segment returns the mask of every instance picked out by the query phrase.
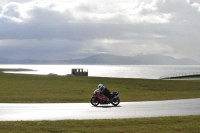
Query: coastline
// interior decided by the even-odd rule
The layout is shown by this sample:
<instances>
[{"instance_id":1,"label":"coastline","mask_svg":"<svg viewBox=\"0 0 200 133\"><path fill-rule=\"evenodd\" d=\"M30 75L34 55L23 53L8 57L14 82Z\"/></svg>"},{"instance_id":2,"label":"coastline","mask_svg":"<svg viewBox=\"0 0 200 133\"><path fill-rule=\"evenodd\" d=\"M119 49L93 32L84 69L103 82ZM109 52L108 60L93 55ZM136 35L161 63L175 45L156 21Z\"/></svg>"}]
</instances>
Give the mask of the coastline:
<instances>
[{"instance_id":1,"label":"coastline","mask_svg":"<svg viewBox=\"0 0 200 133\"><path fill-rule=\"evenodd\" d=\"M15 72L26 71L38 71L36 70L31 69L17 68L0 68L0 72L9 72L7 71L11 72Z\"/></svg>"}]
</instances>

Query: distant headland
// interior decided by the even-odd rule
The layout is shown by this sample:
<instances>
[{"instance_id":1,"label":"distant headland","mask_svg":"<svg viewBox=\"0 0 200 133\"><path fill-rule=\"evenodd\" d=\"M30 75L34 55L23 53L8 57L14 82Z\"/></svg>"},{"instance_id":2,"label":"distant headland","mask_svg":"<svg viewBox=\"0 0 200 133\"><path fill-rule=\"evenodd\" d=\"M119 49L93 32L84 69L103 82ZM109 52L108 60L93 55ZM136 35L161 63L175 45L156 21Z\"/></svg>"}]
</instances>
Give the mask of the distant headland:
<instances>
[{"instance_id":1,"label":"distant headland","mask_svg":"<svg viewBox=\"0 0 200 133\"><path fill-rule=\"evenodd\" d=\"M0 64L67 64L79 64L98 65L200 65L200 62L198 62L192 59L188 58L182 58L178 59L171 56L167 56L159 54L151 54L145 55L141 54L134 56L120 56L108 54L98 54L84 58L79 59L57 60L38 60L30 59L16 60L4 58L0 58ZM17 70L21 71L20 69Z\"/></svg>"},{"instance_id":2,"label":"distant headland","mask_svg":"<svg viewBox=\"0 0 200 133\"><path fill-rule=\"evenodd\" d=\"M10 71L14 72L15 70L15 72L26 71L37 71L32 69L16 68L0 68L0 72L6 72Z\"/></svg>"}]
</instances>

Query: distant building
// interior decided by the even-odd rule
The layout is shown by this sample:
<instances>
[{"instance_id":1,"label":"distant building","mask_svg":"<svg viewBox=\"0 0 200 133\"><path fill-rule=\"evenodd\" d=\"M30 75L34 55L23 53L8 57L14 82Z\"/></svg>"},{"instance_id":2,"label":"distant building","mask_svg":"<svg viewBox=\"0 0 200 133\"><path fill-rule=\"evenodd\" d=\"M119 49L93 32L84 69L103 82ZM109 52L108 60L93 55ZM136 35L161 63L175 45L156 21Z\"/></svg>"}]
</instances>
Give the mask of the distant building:
<instances>
[{"instance_id":1,"label":"distant building","mask_svg":"<svg viewBox=\"0 0 200 133\"><path fill-rule=\"evenodd\" d=\"M73 68L71 72L72 75L77 76L88 76L88 69L78 68Z\"/></svg>"}]
</instances>

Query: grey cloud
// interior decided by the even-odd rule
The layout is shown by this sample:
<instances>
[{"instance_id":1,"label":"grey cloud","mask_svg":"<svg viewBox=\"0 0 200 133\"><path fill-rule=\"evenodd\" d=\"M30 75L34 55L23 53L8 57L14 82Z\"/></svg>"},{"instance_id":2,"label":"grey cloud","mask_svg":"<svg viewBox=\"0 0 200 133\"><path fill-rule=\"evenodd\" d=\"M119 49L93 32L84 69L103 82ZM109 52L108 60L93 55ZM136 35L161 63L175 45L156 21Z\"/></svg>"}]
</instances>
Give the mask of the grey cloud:
<instances>
[{"instance_id":1,"label":"grey cloud","mask_svg":"<svg viewBox=\"0 0 200 133\"><path fill-rule=\"evenodd\" d=\"M139 53L156 53L167 54L177 56L189 56L196 59L200 56L197 49L200 49L199 42L200 44L199 36L200 26L198 23L200 20L198 9L191 7L186 1L180 0L175 1L169 0L164 2L159 0L155 3L156 11L143 9L143 15L149 15L170 14L169 23L154 23L142 22L132 23L124 12L117 12L108 17L91 19L92 17L86 15L93 13L95 6L94 7L89 4L81 4L73 9L67 9L63 12L53 10L54 5L44 8L35 7L27 13L32 17L25 19L20 24L3 17L0 18L0 40L5 42L9 39L9 43L5 43L5 45L0 45L0 56L10 56L18 58L23 58L27 57L34 58L53 58L57 59L82 57L101 52L105 52L114 54L129 55L133 55ZM83 18L76 18L77 13L82 12L87 12ZM107 40L119 40L119 42L114 41L108 44L101 40ZM11 16L17 16L13 10L8 10ZM97 9L101 14L106 14L105 10Z\"/></svg>"},{"instance_id":2,"label":"grey cloud","mask_svg":"<svg viewBox=\"0 0 200 133\"><path fill-rule=\"evenodd\" d=\"M20 17L20 13L16 10L18 10L18 4L14 3L11 3L10 5L9 3L3 11L2 14L10 17L14 17L19 18Z\"/></svg>"},{"instance_id":3,"label":"grey cloud","mask_svg":"<svg viewBox=\"0 0 200 133\"><path fill-rule=\"evenodd\" d=\"M9 22L9 23L6 22L1 19L0 20L2 24L2 30L0 30L0 35L1 33L0 39L44 39L59 38L63 38L76 41L82 41L82 40L107 38L112 39L125 39L132 38L135 36L125 36L126 33L135 33L143 35L146 34L158 34L159 30L155 27L161 28L159 27L164 27L164 25L160 25L158 26L154 24L117 24L95 23L69 23L75 19L72 14L68 11L61 13L49 10L41 9L34 9L29 12L30 16L31 14L31 19L22 23ZM113 22L117 21L121 21L120 19L124 20L124 18L120 16L118 17L120 18L113 18L113 20L108 20ZM160 31L160 34L163 34L163 32L161 33Z\"/></svg>"},{"instance_id":4,"label":"grey cloud","mask_svg":"<svg viewBox=\"0 0 200 133\"><path fill-rule=\"evenodd\" d=\"M88 13L94 12L98 12L100 9L98 5L97 7L97 5L93 3L89 4L85 4L83 3L79 5L76 7L76 10L78 10L82 12L90 12Z\"/></svg>"},{"instance_id":5,"label":"grey cloud","mask_svg":"<svg viewBox=\"0 0 200 133\"><path fill-rule=\"evenodd\" d=\"M183 0L175 0L177 1L171 0L166 0L165 2L159 1L157 1L158 11L161 12L168 13L172 14L171 21L169 22L177 22L175 23L179 22L181 23L185 21L195 22L195 20L199 19L199 12L195 9L191 7L192 6L185 1Z\"/></svg>"},{"instance_id":6,"label":"grey cloud","mask_svg":"<svg viewBox=\"0 0 200 133\"><path fill-rule=\"evenodd\" d=\"M49 11L41 12L40 10L40 16L34 16L32 19L25 23L19 23L9 22L9 23L2 19L1 20L2 26L2 30L0 30L0 35L1 33L0 39L42 39L61 38L65 38L71 40L76 40L78 41L91 39L98 38L115 38L119 37L120 39L121 34L132 27L134 26L129 25L125 25L107 24L77 23L70 23L67 21L71 19L64 18L58 14L58 16L55 12Z\"/></svg>"},{"instance_id":7,"label":"grey cloud","mask_svg":"<svg viewBox=\"0 0 200 133\"><path fill-rule=\"evenodd\" d=\"M44 59L44 57L48 58L51 56L45 56L45 52L47 54L51 51L55 51L50 54L54 57L59 57L54 55L56 53L66 53L63 51L67 51L67 49L71 49L68 53L74 54L81 49L87 49L94 48L93 54L100 52L114 52L122 54L122 56L124 51L128 51L132 49L133 50L128 53L132 54L133 52L137 53L140 50L146 53L149 49L139 48L140 44L144 44L148 45L147 48L153 48L155 43L156 44L170 45L176 49L181 50L188 49L186 42L191 42L189 41L195 38L188 39L187 35L190 35L186 31L183 33L176 33L184 27L178 27L181 29L173 29L170 24L158 25L153 24L149 25L145 24L125 25L101 24L68 24L68 27L63 27L52 29L50 30L47 26L47 30L41 31L37 25L32 26L28 25L27 27L31 27L32 31L24 32L22 37L22 32L16 33L15 37L25 39L32 39L31 38L43 40L50 39L49 42L51 42L49 46L44 43L35 42L41 44L41 46L35 45L37 46L31 45L28 40L29 47L21 45L20 47L24 47L21 51L29 51L27 55L31 55L35 53L33 50L38 47L45 51L38 51L38 55L42 54ZM84 41L96 39L105 39L103 38L112 39L116 39L120 40L125 41L125 43L117 44L109 44L103 48L100 43L98 47L93 47L94 43L90 42L89 44L81 45ZM64 38L68 40L74 41L77 43L68 43L64 49L60 43L52 40L52 38L56 38L60 39ZM151 36L152 34L159 35L164 37L158 38ZM116 48L121 49L120 44L124 50L119 50L118 49L119 53ZM162 50L159 52L170 52L170 51ZM130 42L126 44L126 40L130 40ZM12 50L16 44L13 43ZM149 53L155 52L157 51L149 51ZM180 40L179 36L184 38ZM196 45L195 41L194 44L189 45ZM75 47L73 50L71 47ZM46 51L43 49L49 49ZM58 30L57 32L54 30ZM63 56L59 56L60 58ZM86 53L83 54L87 55ZM18 52L21 53L23 52Z\"/></svg>"},{"instance_id":8,"label":"grey cloud","mask_svg":"<svg viewBox=\"0 0 200 133\"><path fill-rule=\"evenodd\" d=\"M28 39L26 40L11 40L7 41L3 44L0 44L0 57L8 57L12 59L24 59L28 58L35 59L42 59L40 60L49 59L71 59L74 54L82 47L82 44L80 43L75 42L66 40L56 39L50 41L48 40L42 40ZM76 55L78 56L74 56L73 58L77 58L80 56Z\"/></svg>"},{"instance_id":9,"label":"grey cloud","mask_svg":"<svg viewBox=\"0 0 200 133\"><path fill-rule=\"evenodd\" d=\"M73 17L72 17L70 12L68 11L64 11L66 12L60 13L61 12L51 10L47 8L41 8L37 7L39 8L35 8L29 11L28 10L28 14L32 17L24 22L27 23L46 23L48 25L59 23L58 24L64 23L63 24L71 20L73 20Z\"/></svg>"},{"instance_id":10,"label":"grey cloud","mask_svg":"<svg viewBox=\"0 0 200 133\"><path fill-rule=\"evenodd\" d=\"M200 5L200 1L198 0L190 0L189 3L191 4L195 3L199 3Z\"/></svg>"},{"instance_id":11,"label":"grey cloud","mask_svg":"<svg viewBox=\"0 0 200 133\"><path fill-rule=\"evenodd\" d=\"M156 2L156 6L160 8L158 8L159 11L168 12L179 12L184 11L179 9L185 9L190 5L188 4L187 4L186 0L175 0L177 1L171 0L167 0L161 1L163 0L157 0Z\"/></svg>"},{"instance_id":12,"label":"grey cloud","mask_svg":"<svg viewBox=\"0 0 200 133\"><path fill-rule=\"evenodd\" d=\"M122 39L127 36L122 36L127 32L137 32L139 35L141 31L144 34L149 34L148 28L148 24L123 24L123 21L128 21L128 19L125 15L121 14L116 14L116 16L106 19L104 19L104 22L100 23L89 23L85 22L81 23L72 23L75 19L73 16L72 12L68 11L66 11L63 13L58 12L41 8L36 8L38 9L32 9L32 10L28 12L31 17L31 18L22 23L16 24L18 23L4 23L4 27L8 27L6 29L2 31L3 33L0 32L1 35L2 33L1 39L7 39L11 38L18 39L16 38L23 39L37 39L64 38L72 40L78 40L76 41L100 38ZM120 24L111 24L114 23L117 22ZM150 32L154 32L154 29L153 31ZM21 34L16 34L19 33Z\"/></svg>"}]
</instances>

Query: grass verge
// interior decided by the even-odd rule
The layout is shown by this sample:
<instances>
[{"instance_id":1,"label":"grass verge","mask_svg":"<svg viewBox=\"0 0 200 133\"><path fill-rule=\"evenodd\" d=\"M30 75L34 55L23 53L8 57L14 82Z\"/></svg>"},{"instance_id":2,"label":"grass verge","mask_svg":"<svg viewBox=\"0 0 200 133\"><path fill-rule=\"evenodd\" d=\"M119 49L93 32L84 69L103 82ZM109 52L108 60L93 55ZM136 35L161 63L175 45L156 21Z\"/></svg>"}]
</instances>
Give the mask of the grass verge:
<instances>
[{"instance_id":1,"label":"grass verge","mask_svg":"<svg viewBox=\"0 0 200 133\"><path fill-rule=\"evenodd\" d=\"M29 121L7 122L0 122L0 132L11 133L28 133L26 132L33 133L95 133L103 133L101 132L108 133L156 133L160 132L165 133L199 133L200 129L200 115L196 116L192 116L176 117L166 117L154 118L128 119L106 120L79 120L57 121Z\"/></svg>"}]
</instances>

